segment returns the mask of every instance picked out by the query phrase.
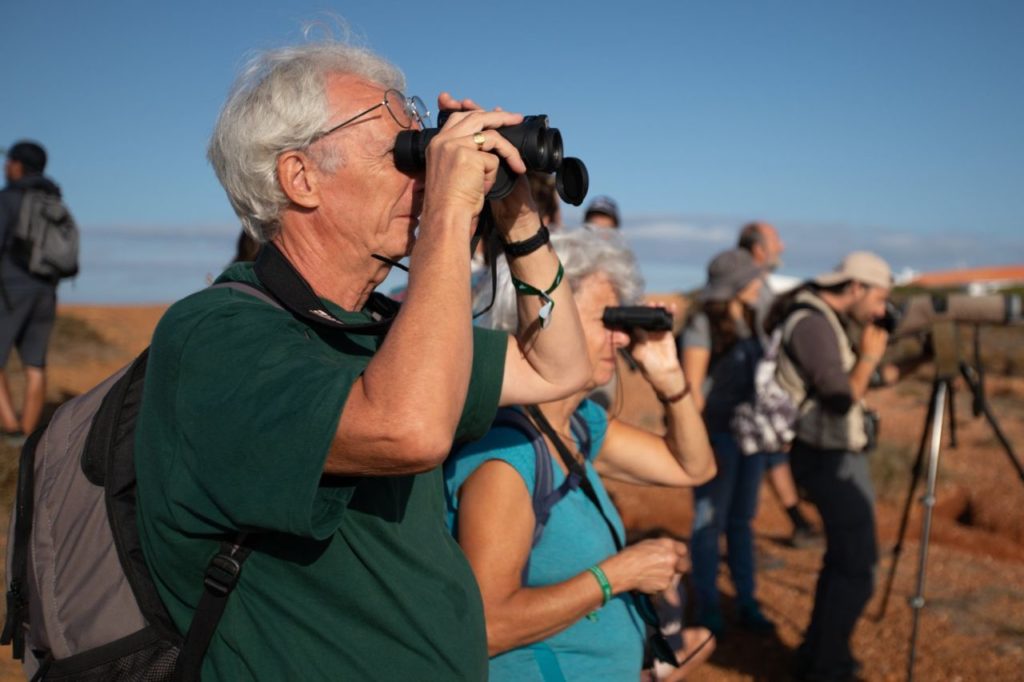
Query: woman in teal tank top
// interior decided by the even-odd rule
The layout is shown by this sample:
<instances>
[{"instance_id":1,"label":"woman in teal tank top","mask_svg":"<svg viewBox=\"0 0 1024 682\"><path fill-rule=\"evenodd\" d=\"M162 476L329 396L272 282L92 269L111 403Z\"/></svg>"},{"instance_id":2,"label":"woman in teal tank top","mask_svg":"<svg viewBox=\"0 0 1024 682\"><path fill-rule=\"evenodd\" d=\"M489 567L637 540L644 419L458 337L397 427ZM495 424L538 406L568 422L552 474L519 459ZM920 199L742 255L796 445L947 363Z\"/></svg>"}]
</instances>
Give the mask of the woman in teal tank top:
<instances>
[{"instance_id":1,"label":"woman in teal tank top","mask_svg":"<svg viewBox=\"0 0 1024 682\"><path fill-rule=\"evenodd\" d=\"M685 545L667 538L648 540L624 548L624 526L601 481L602 476L634 484L682 487L699 485L715 475L715 465L707 434L683 376L670 332L626 331L604 327L604 308L638 299L642 285L631 253L617 241L586 231L553 235L551 244L562 261L581 319L593 372L589 387L566 399L523 409L515 427L498 423L484 438L461 449L444 465L451 528L466 554L480 586L486 618L491 680L638 680L642 668L644 627L632 593L653 594L665 589L688 564ZM665 406L667 434L662 437L616 420L585 395L613 379L617 350L628 345L644 376ZM491 327L514 329L516 302L506 268L499 272L499 290L491 315ZM540 466L546 469L545 446L552 476L546 489L558 494L538 538L534 499ZM702 642L710 636L704 631L691 634ZM713 642L701 651L704 658L713 649Z\"/></svg>"}]
</instances>

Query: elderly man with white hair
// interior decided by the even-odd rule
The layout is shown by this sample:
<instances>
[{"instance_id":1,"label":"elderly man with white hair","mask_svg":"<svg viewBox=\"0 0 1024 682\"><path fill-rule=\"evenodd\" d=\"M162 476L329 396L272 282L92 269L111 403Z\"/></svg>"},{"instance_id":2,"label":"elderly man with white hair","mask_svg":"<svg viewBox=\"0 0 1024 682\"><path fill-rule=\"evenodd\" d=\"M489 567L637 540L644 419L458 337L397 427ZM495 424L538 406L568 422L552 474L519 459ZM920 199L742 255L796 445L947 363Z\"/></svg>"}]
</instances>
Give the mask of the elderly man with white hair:
<instances>
[{"instance_id":1,"label":"elderly man with white hair","mask_svg":"<svg viewBox=\"0 0 1024 682\"><path fill-rule=\"evenodd\" d=\"M392 154L397 133L424 126L423 101L405 96L399 71L367 50L334 42L272 50L255 58L233 88L213 134L208 156L246 230L263 246L255 264L234 264L218 279L264 289L281 308L232 286L206 289L171 306L154 334L136 437L141 546L161 597L180 631L187 630L203 590L204 569L222 541L240 541L251 552L202 663L203 680L288 679L484 679L488 666L482 601L469 565L445 527L441 465L453 443L485 434L499 405L555 400L578 390L589 377L578 314L523 178L509 197L490 204L515 277L546 294L519 296L517 335L472 328L469 242L502 158L518 174L527 170L517 151L494 129L518 123L522 116L441 95L439 105L454 112L427 148L425 171L408 175L396 169ZM408 293L400 309L374 292L396 260L411 254Z\"/></svg>"}]
</instances>

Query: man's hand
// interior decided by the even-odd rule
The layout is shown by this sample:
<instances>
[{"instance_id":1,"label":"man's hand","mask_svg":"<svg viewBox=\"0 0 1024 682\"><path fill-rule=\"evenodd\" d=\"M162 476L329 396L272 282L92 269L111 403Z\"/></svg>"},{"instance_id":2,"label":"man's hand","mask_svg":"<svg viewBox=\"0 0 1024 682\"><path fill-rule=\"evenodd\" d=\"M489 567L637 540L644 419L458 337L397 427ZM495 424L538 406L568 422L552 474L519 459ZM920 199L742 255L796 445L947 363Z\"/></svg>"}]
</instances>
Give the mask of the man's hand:
<instances>
[{"instance_id":1,"label":"man's hand","mask_svg":"<svg viewBox=\"0 0 1024 682\"><path fill-rule=\"evenodd\" d=\"M484 198L496 180L500 159L504 159L515 172L525 173L525 165L515 147L492 129L522 122L522 115L497 110L487 111L475 107L471 100L457 101L444 93L439 98L439 105L448 109L459 107L450 115L443 128L431 141L426 150L426 175L423 216L469 212L472 217L471 226L475 229L476 220L482 210ZM425 218L421 223L421 228L429 229L435 222Z\"/></svg>"},{"instance_id":2,"label":"man's hand","mask_svg":"<svg viewBox=\"0 0 1024 682\"><path fill-rule=\"evenodd\" d=\"M483 193L490 191L496 179L499 159L495 154L500 154L508 163L511 170L519 175L510 194L500 200L491 201L491 206L497 229L506 242L520 241L531 237L538 229L540 218L525 175L526 167L514 146L498 133L487 132L488 141L480 147L481 151L489 151L488 173ZM457 100L448 93L442 93L438 98L439 110L454 112L445 126L446 131L452 119L464 113L484 112L482 108L471 99ZM520 123L523 117L518 114L509 114L498 107L489 113L503 113L517 118L501 125L489 126L491 129ZM492 138L497 141L492 148L489 142Z\"/></svg>"},{"instance_id":3,"label":"man's hand","mask_svg":"<svg viewBox=\"0 0 1024 682\"><path fill-rule=\"evenodd\" d=\"M861 359L871 364L872 367L876 366L881 360L887 346L889 334L882 328L874 324L866 324L862 331L859 345L860 355Z\"/></svg>"}]
</instances>

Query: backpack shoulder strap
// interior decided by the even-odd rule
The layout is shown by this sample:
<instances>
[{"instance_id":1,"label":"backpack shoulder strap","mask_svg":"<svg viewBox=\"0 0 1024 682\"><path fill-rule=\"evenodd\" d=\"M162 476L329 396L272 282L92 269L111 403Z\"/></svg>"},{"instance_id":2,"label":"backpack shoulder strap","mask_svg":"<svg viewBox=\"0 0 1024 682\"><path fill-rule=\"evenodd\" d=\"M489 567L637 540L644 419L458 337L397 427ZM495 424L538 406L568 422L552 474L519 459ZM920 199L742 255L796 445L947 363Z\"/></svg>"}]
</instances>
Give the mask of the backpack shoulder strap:
<instances>
[{"instance_id":1,"label":"backpack shoulder strap","mask_svg":"<svg viewBox=\"0 0 1024 682\"><path fill-rule=\"evenodd\" d=\"M204 589L183 642L176 664L172 682L188 682L200 680L200 671L203 659L226 607L228 598L239 580L243 564L252 550L245 545L246 535L242 532L234 542L224 542L208 564L204 577Z\"/></svg>"},{"instance_id":2,"label":"backpack shoulder strap","mask_svg":"<svg viewBox=\"0 0 1024 682\"><path fill-rule=\"evenodd\" d=\"M214 289L229 289L236 290L258 299L270 305L283 310L283 306L263 289L255 285L244 282L234 281L226 281L211 285L209 288Z\"/></svg>"},{"instance_id":3,"label":"backpack shoulder strap","mask_svg":"<svg viewBox=\"0 0 1024 682\"><path fill-rule=\"evenodd\" d=\"M800 302L793 305L786 315L783 321L779 326L781 330L780 345L780 350L784 350L792 356L790 352L790 342L792 333L800 321L812 315L823 315L823 313L814 306L807 303Z\"/></svg>"},{"instance_id":4,"label":"backpack shoulder strap","mask_svg":"<svg viewBox=\"0 0 1024 682\"><path fill-rule=\"evenodd\" d=\"M493 427L502 427L513 428L525 436L533 448L535 456L535 475L532 502L535 519L534 535L531 546L537 546L555 501L549 501L553 491L553 468L549 451L543 438L526 415L520 410L513 408L502 408L494 420Z\"/></svg>"},{"instance_id":5,"label":"backpack shoulder strap","mask_svg":"<svg viewBox=\"0 0 1024 682\"><path fill-rule=\"evenodd\" d=\"M12 231L12 237L17 237L24 238L29 236L28 232L28 228L31 218L31 214L41 194L38 190L27 189L23 192L19 210L18 218Z\"/></svg>"}]
</instances>

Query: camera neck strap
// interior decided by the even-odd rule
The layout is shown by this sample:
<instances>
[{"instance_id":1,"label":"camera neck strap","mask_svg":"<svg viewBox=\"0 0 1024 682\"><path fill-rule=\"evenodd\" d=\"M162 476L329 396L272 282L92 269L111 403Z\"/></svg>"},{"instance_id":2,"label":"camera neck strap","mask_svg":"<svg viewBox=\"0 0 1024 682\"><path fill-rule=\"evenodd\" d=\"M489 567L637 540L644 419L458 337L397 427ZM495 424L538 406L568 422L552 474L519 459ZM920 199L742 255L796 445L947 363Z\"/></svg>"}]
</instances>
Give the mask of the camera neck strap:
<instances>
[{"instance_id":1,"label":"camera neck strap","mask_svg":"<svg viewBox=\"0 0 1024 682\"><path fill-rule=\"evenodd\" d=\"M377 319L373 322L352 324L341 321L327 309L308 283L273 243L267 243L261 249L254 264L254 270L264 288L292 314L316 327L356 334L382 336L386 334L399 310L399 303L377 292L372 292L364 309Z\"/></svg>"}]
</instances>

